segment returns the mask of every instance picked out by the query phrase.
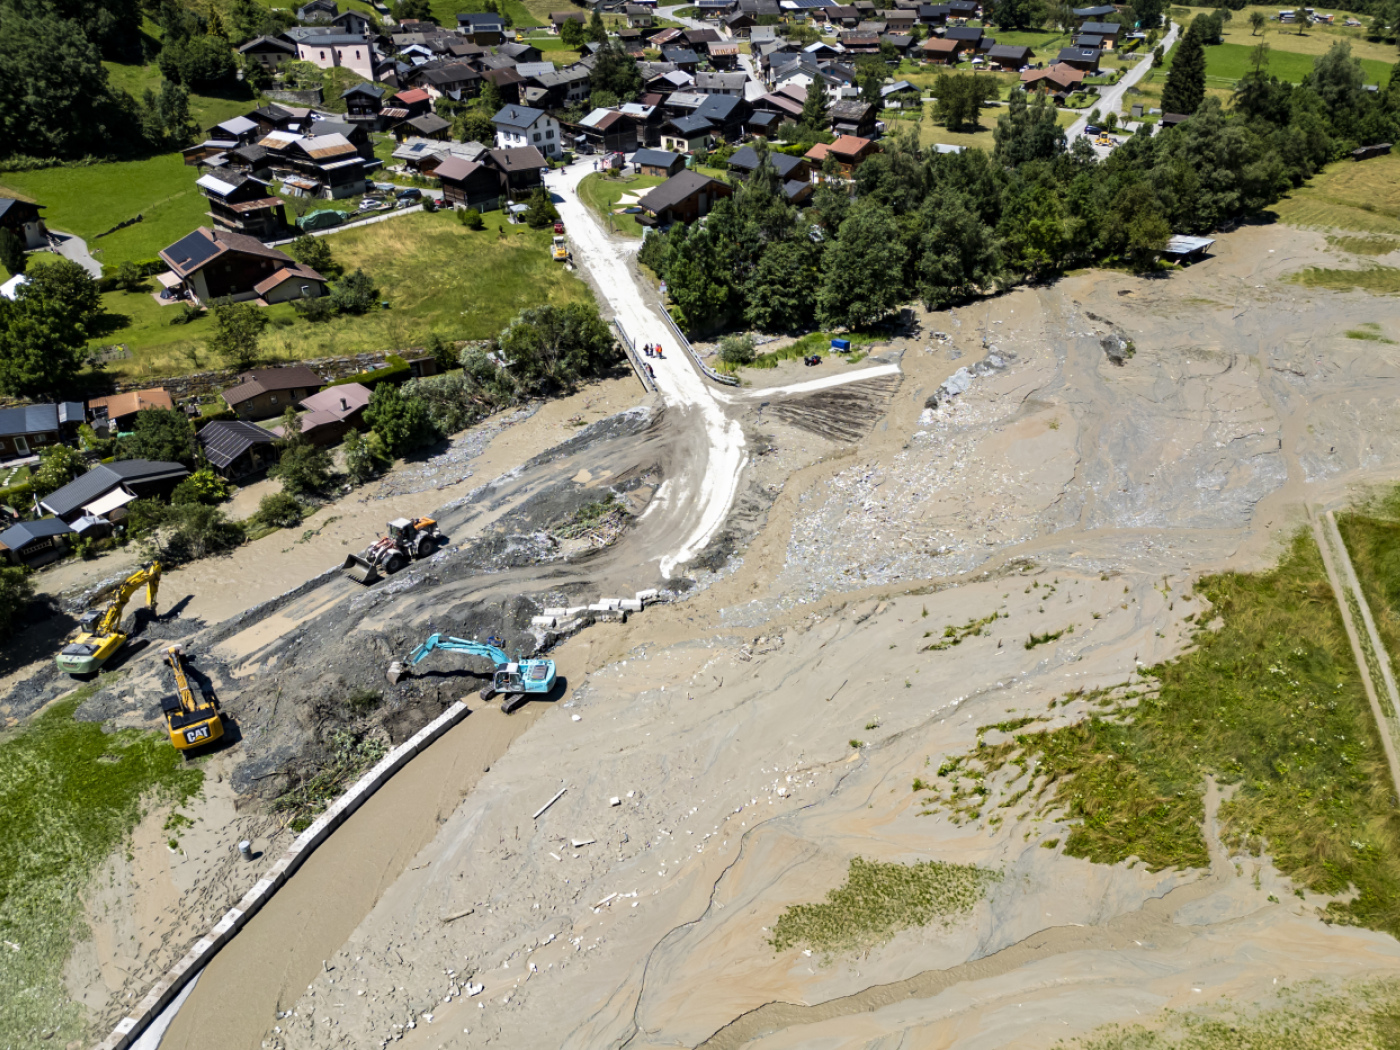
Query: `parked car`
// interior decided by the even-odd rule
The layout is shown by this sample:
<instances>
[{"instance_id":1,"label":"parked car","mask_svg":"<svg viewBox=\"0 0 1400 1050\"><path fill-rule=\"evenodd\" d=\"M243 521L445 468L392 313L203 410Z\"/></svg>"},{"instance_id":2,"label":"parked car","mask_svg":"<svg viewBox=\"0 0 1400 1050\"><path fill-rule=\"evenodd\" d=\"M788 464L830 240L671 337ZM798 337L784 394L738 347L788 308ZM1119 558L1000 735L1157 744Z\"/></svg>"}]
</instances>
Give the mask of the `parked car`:
<instances>
[{"instance_id":1,"label":"parked car","mask_svg":"<svg viewBox=\"0 0 1400 1050\"><path fill-rule=\"evenodd\" d=\"M397 191L396 196L399 201L420 200L423 196L422 191L417 188L404 188Z\"/></svg>"},{"instance_id":2,"label":"parked car","mask_svg":"<svg viewBox=\"0 0 1400 1050\"><path fill-rule=\"evenodd\" d=\"M1083 134L1088 137L1094 137L1100 134L1102 130L1099 126L1091 125L1086 125Z\"/></svg>"},{"instance_id":3,"label":"parked car","mask_svg":"<svg viewBox=\"0 0 1400 1050\"><path fill-rule=\"evenodd\" d=\"M359 203L359 211L367 211L386 210L391 209L393 205L389 201L371 198L365 198Z\"/></svg>"}]
</instances>

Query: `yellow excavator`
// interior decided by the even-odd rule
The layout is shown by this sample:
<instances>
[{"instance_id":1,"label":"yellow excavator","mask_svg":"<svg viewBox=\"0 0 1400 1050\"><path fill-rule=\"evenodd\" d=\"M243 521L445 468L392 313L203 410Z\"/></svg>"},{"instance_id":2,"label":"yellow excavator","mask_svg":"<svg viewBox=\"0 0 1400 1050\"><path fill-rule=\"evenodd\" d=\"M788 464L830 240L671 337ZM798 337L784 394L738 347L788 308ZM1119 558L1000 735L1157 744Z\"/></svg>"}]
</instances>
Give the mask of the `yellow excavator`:
<instances>
[{"instance_id":1,"label":"yellow excavator","mask_svg":"<svg viewBox=\"0 0 1400 1050\"><path fill-rule=\"evenodd\" d=\"M78 632L74 639L62 649L56 658L57 668L71 675L81 675L98 671L128 641L128 635L121 630L123 613L128 600L143 586L147 588L147 604L152 614L156 613L157 594L161 573L160 562L154 561L126 578L120 586L104 611L91 610L80 618Z\"/></svg>"},{"instance_id":2,"label":"yellow excavator","mask_svg":"<svg viewBox=\"0 0 1400 1050\"><path fill-rule=\"evenodd\" d=\"M170 667L176 684L177 696L162 698L161 704L171 741L175 748L183 752L206 745L222 737L224 730L222 719L214 701L202 695L197 703L185 672L185 657L179 644L168 647L163 661Z\"/></svg>"}]
</instances>

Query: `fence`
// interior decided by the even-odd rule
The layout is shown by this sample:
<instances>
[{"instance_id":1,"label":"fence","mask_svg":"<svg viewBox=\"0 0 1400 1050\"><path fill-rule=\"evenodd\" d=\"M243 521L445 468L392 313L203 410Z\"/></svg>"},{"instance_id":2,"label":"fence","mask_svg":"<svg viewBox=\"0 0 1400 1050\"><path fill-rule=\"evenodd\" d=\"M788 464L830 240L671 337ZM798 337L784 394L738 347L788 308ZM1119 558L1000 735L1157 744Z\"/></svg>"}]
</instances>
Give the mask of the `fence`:
<instances>
[{"instance_id":1,"label":"fence","mask_svg":"<svg viewBox=\"0 0 1400 1050\"><path fill-rule=\"evenodd\" d=\"M704 376L722 385L735 386L740 385L740 381L735 377L720 373L704 363L674 321L664 303L659 306L669 326L681 345Z\"/></svg>"},{"instance_id":2,"label":"fence","mask_svg":"<svg viewBox=\"0 0 1400 1050\"><path fill-rule=\"evenodd\" d=\"M649 392L655 392L657 388L646 365L638 356L633 342L618 319L614 318L611 322L617 330L626 351L628 358L645 389Z\"/></svg>"}]
</instances>

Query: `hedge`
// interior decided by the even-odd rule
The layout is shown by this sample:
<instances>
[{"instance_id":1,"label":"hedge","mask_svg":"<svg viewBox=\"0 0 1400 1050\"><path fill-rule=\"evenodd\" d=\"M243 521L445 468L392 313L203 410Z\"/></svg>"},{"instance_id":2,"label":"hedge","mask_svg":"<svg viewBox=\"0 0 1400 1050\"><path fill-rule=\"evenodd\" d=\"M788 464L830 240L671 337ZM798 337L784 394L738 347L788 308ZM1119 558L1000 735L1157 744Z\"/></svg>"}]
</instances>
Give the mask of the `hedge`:
<instances>
[{"instance_id":1,"label":"hedge","mask_svg":"<svg viewBox=\"0 0 1400 1050\"><path fill-rule=\"evenodd\" d=\"M12 507L21 511L27 511L33 506L33 484L29 481L25 481L6 488L0 488L0 504Z\"/></svg>"},{"instance_id":2,"label":"hedge","mask_svg":"<svg viewBox=\"0 0 1400 1050\"><path fill-rule=\"evenodd\" d=\"M380 383L387 382L400 384L411 378L411 369L408 361L396 354L390 354L386 356L386 367L344 377L327 384L323 389L357 382L372 389Z\"/></svg>"}]
</instances>

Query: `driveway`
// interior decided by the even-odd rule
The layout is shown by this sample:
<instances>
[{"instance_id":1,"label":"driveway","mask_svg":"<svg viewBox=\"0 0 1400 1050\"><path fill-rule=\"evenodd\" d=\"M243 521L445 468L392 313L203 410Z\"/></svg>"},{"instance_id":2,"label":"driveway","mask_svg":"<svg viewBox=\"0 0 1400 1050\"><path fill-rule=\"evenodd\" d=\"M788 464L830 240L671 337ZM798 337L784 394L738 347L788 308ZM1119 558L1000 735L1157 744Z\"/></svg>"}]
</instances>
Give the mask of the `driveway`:
<instances>
[{"instance_id":1,"label":"driveway","mask_svg":"<svg viewBox=\"0 0 1400 1050\"><path fill-rule=\"evenodd\" d=\"M58 253L63 257L79 264L95 279L101 278L103 270L102 264L92 256L85 241L75 235L50 231L51 237L59 242Z\"/></svg>"}]
</instances>

